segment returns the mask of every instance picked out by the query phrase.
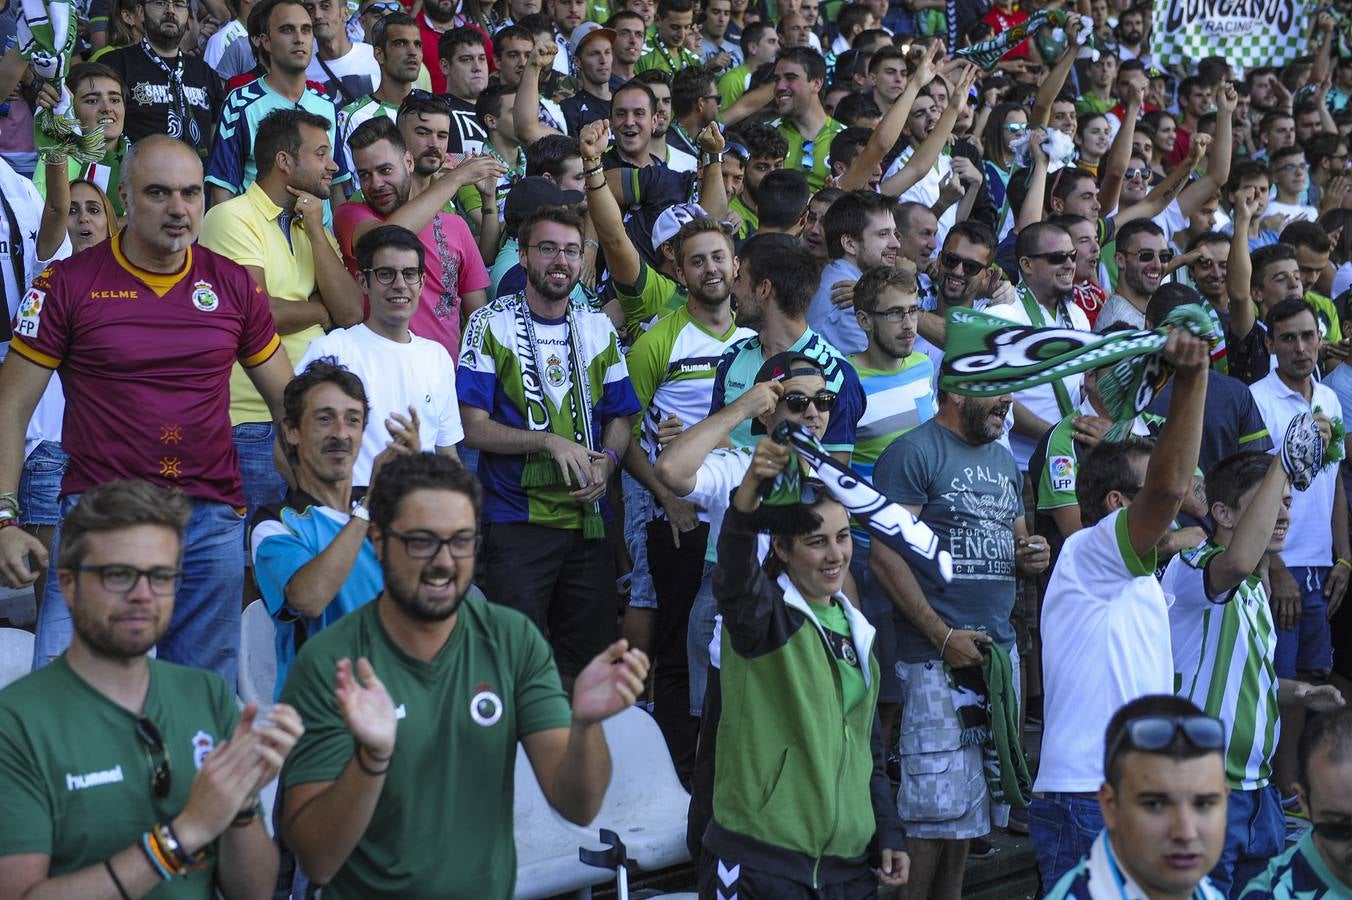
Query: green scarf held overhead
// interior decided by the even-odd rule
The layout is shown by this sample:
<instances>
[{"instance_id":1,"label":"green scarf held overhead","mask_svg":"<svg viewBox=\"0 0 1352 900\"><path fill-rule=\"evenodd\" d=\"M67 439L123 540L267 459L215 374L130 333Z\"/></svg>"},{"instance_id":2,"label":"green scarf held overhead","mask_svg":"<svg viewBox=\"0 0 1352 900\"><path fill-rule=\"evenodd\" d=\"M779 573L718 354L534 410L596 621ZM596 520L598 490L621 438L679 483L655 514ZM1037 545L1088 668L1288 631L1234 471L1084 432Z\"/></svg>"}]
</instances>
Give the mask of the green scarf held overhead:
<instances>
[{"instance_id":1,"label":"green scarf held overhead","mask_svg":"<svg viewBox=\"0 0 1352 900\"><path fill-rule=\"evenodd\" d=\"M1100 335L1066 328L1036 328L961 307L948 311L947 345L938 387L943 391L966 396L988 397L1014 393L1078 373L1108 367L1098 378L1097 391L1114 424L1106 439L1120 442L1129 433L1132 420L1153 401L1174 371L1161 355L1171 327L1182 327L1216 347L1219 338L1207 313L1200 305L1183 305L1172 310L1160 328Z\"/></svg>"},{"instance_id":2,"label":"green scarf held overhead","mask_svg":"<svg viewBox=\"0 0 1352 900\"><path fill-rule=\"evenodd\" d=\"M1007 651L993 642L981 645L982 666L955 668L944 662L944 669L961 730L960 742L962 746L981 745L983 772L993 801L1022 809L1027 808L1032 798L1032 780L1019 736L1018 705L1013 683L1012 663Z\"/></svg>"},{"instance_id":3,"label":"green scarf held overhead","mask_svg":"<svg viewBox=\"0 0 1352 900\"><path fill-rule=\"evenodd\" d=\"M85 134L70 110L70 95L62 89L78 35L78 13L67 0L22 0L22 14L19 19L17 39L20 52L40 76L62 91L62 100L55 109L39 108L34 115L35 145L43 161L64 162L66 158L72 158L85 165L101 162L106 151L102 125Z\"/></svg>"}]
</instances>

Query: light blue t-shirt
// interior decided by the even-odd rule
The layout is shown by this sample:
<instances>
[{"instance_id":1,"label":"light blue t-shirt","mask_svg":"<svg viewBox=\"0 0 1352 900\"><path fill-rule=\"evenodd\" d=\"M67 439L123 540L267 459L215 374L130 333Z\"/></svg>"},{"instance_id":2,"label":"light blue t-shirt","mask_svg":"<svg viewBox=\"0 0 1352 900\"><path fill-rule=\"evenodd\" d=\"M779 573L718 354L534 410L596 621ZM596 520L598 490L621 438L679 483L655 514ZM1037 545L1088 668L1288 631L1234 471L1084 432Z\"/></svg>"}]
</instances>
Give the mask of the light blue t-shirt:
<instances>
[{"instance_id":1,"label":"light blue t-shirt","mask_svg":"<svg viewBox=\"0 0 1352 900\"><path fill-rule=\"evenodd\" d=\"M813 297L807 313L808 325L841 353L848 356L861 352L867 348L867 337L857 322L853 306L842 309L835 306L831 301L832 285L840 280L857 280L862 277L862 270L853 262L843 257L829 261L823 268L818 290Z\"/></svg>"}]
</instances>

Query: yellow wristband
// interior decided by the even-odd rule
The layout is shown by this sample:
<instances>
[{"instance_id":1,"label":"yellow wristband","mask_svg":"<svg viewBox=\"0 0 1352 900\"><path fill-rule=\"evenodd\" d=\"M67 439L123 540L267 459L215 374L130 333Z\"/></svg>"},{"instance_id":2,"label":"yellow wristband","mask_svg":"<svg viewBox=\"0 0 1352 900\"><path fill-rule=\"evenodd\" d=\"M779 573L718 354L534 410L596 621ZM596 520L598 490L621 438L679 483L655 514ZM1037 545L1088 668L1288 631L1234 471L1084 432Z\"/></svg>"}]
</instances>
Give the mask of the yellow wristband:
<instances>
[{"instance_id":1,"label":"yellow wristband","mask_svg":"<svg viewBox=\"0 0 1352 900\"><path fill-rule=\"evenodd\" d=\"M1338 558L1335 565L1340 565L1346 568L1350 571L1352 571L1352 563L1347 560L1348 559Z\"/></svg>"}]
</instances>

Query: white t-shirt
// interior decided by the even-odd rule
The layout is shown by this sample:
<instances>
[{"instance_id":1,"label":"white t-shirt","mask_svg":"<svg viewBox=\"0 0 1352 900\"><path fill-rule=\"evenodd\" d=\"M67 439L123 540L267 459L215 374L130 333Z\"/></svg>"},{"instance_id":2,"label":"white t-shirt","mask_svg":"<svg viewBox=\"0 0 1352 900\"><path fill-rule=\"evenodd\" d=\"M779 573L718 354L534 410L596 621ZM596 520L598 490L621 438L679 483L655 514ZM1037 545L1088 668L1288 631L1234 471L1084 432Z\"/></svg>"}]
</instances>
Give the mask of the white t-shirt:
<instances>
[{"instance_id":1,"label":"white t-shirt","mask_svg":"<svg viewBox=\"0 0 1352 900\"><path fill-rule=\"evenodd\" d=\"M1059 408L1054 387L1049 383L1025 389L1014 394L1014 399L1032 413L1051 425L1055 425L1066 414ZM1032 437L1010 432L1010 447L1022 472L1028 470L1029 460L1042 436ZM985 309L985 313L1027 326L1033 324L1021 302L992 305ZM1076 330L1088 332L1092 330L1086 315L1077 304L1067 299L1059 316L1063 324L1068 321L1070 327ZM1071 374L1061 379L1071 405L1078 403L1081 397L1083 374ZM1048 328L1053 326L1052 315L1043 307L1043 316Z\"/></svg>"},{"instance_id":2,"label":"white t-shirt","mask_svg":"<svg viewBox=\"0 0 1352 900\"><path fill-rule=\"evenodd\" d=\"M939 201L941 181L952 172L952 158L946 153L941 153L937 161L921 179L900 195L897 202L919 202L930 208ZM948 232L955 222L959 202L949 207L939 219L935 246L942 247ZM884 174L884 181L896 174L908 163L915 151L913 147L906 147Z\"/></svg>"},{"instance_id":3,"label":"white t-shirt","mask_svg":"<svg viewBox=\"0 0 1352 900\"><path fill-rule=\"evenodd\" d=\"M712 563L717 561L717 546L722 524L731 502L731 497L744 478L753 457L754 447L720 448L714 450L701 465L697 473L695 487L684 499L696 505L707 514L710 527L706 555L706 560ZM769 534L762 533L758 537L759 556L762 560L768 555L770 548Z\"/></svg>"},{"instance_id":4,"label":"white t-shirt","mask_svg":"<svg viewBox=\"0 0 1352 900\"><path fill-rule=\"evenodd\" d=\"M1300 221L1313 222L1318 219L1318 211L1314 206L1308 205L1283 203L1274 199L1269 201L1267 208L1263 215L1264 218L1275 215L1285 216L1288 222Z\"/></svg>"},{"instance_id":5,"label":"white t-shirt","mask_svg":"<svg viewBox=\"0 0 1352 900\"><path fill-rule=\"evenodd\" d=\"M391 439L384 423L391 412L407 416L407 408L413 405L420 418L419 438L424 451L455 445L464 437L459 411L455 382L455 368L449 353L438 343L413 335L407 344L396 343L378 335L364 324L336 330L313 341L296 367L297 375L314 359L331 355L361 379L367 392L370 411L353 475L353 485L369 485L372 462Z\"/></svg>"},{"instance_id":6,"label":"white t-shirt","mask_svg":"<svg viewBox=\"0 0 1352 900\"><path fill-rule=\"evenodd\" d=\"M1033 790L1040 792L1093 792L1102 784L1105 729L1112 716L1123 704L1147 694L1173 694L1173 665L1170 624L1166 596L1153 574L1156 563L1154 550L1144 559L1137 556L1130 542L1125 511L1119 510L1068 538L1057 561L1042 605L1041 624L1043 647L1045 723L1040 768Z\"/></svg>"},{"instance_id":7,"label":"white t-shirt","mask_svg":"<svg viewBox=\"0 0 1352 900\"><path fill-rule=\"evenodd\" d=\"M247 37L247 27L237 19L233 19L219 28L208 41L203 53L203 61L220 75L219 65L228 47L238 39Z\"/></svg>"},{"instance_id":8,"label":"white t-shirt","mask_svg":"<svg viewBox=\"0 0 1352 900\"><path fill-rule=\"evenodd\" d=\"M317 45L306 73L307 79L324 85L336 107L341 108L369 95L379 88L381 81L381 73L379 65L374 58L374 49L369 43L357 42L344 56L330 60L320 61ZM334 78L343 88L340 92Z\"/></svg>"},{"instance_id":9,"label":"white t-shirt","mask_svg":"<svg viewBox=\"0 0 1352 900\"><path fill-rule=\"evenodd\" d=\"M1291 524L1281 556L1287 566L1330 566L1333 562L1333 550L1331 521L1338 466L1330 465L1318 474L1307 491L1293 491L1290 510ZM1249 387L1257 408L1278 452L1290 421L1298 412L1309 412L1316 406L1331 418L1342 418L1341 405L1334 391L1319 381L1313 381L1312 403L1307 402L1303 395L1286 386L1274 371Z\"/></svg>"}]
</instances>

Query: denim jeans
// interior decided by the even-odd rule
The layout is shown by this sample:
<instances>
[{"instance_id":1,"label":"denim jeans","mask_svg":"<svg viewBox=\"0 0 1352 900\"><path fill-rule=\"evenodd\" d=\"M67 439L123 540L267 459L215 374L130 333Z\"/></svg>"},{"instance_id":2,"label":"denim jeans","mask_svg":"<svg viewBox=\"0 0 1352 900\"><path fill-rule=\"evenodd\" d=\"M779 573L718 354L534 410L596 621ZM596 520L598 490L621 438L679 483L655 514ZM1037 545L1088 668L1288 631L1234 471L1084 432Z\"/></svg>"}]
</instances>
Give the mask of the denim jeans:
<instances>
[{"instance_id":1,"label":"denim jeans","mask_svg":"<svg viewBox=\"0 0 1352 900\"><path fill-rule=\"evenodd\" d=\"M22 514L19 525L52 526L59 524L61 483L69 464L69 458L59 442L43 440L34 449L24 462L19 489L19 500Z\"/></svg>"},{"instance_id":2,"label":"denim jeans","mask_svg":"<svg viewBox=\"0 0 1352 900\"><path fill-rule=\"evenodd\" d=\"M622 472L622 484L625 515L623 528L625 544L632 562L628 605L636 608L657 609L657 597L648 562L647 543L647 523L653 519L654 500L650 492L627 472Z\"/></svg>"},{"instance_id":3,"label":"denim jeans","mask_svg":"<svg viewBox=\"0 0 1352 900\"><path fill-rule=\"evenodd\" d=\"M276 437L276 427L270 422L257 423L243 423L232 427L232 438L237 450L246 507L245 523L251 522L255 513L260 507L281 503L287 492L287 485L276 467L273 454L273 447Z\"/></svg>"},{"instance_id":4,"label":"denim jeans","mask_svg":"<svg viewBox=\"0 0 1352 900\"><path fill-rule=\"evenodd\" d=\"M1068 794L1050 792L1034 797L1028 811L1030 834L1043 893L1051 891L1061 877L1089 853L1093 842L1105 826L1097 798Z\"/></svg>"},{"instance_id":5,"label":"denim jeans","mask_svg":"<svg viewBox=\"0 0 1352 900\"><path fill-rule=\"evenodd\" d=\"M239 650L244 564L244 519L232 508L224 503L193 500L191 516L185 535L182 586L177 590L171 622L157 645L157 658L218 673L235 691ZM63 530L58 526L52 548L44 599L38 620L33 669L42 667L65 651L72 637L72 619L57 580L56 565ZM78 494L61 498L61 516L63 520L80 499Z\"/></svg>"},{"instance_id":6,"label":"denim jeans","mask_svg":"<svg viewBox=\"0 0 1352 900\"><path fill-rule=\"evenodd\" d=\"M705 561L700 586L692 605L687 634L687 648L690 688L690 711L692 716L700 716L708 679L708 668L711 663L710 646L714 633L716 616L718 612L712 586L712 574L716 564Z\"/></svg>"},{"instance_id":7,"label":"denim jeans","mask_svg":"<svg viewBox=\"0 0 1352 900\"><path fill-rule=\"evenodd\" d=\"M1265 868L1271 858L1285 848L1285 819L1277 789L1273 784L1260 789L1248 791L1232 790L1228 797L1226 837L1222 853L1210 876L1213 886L1228 896L1237 897L1252 878Z\"/></svg>"}]
</instances>

